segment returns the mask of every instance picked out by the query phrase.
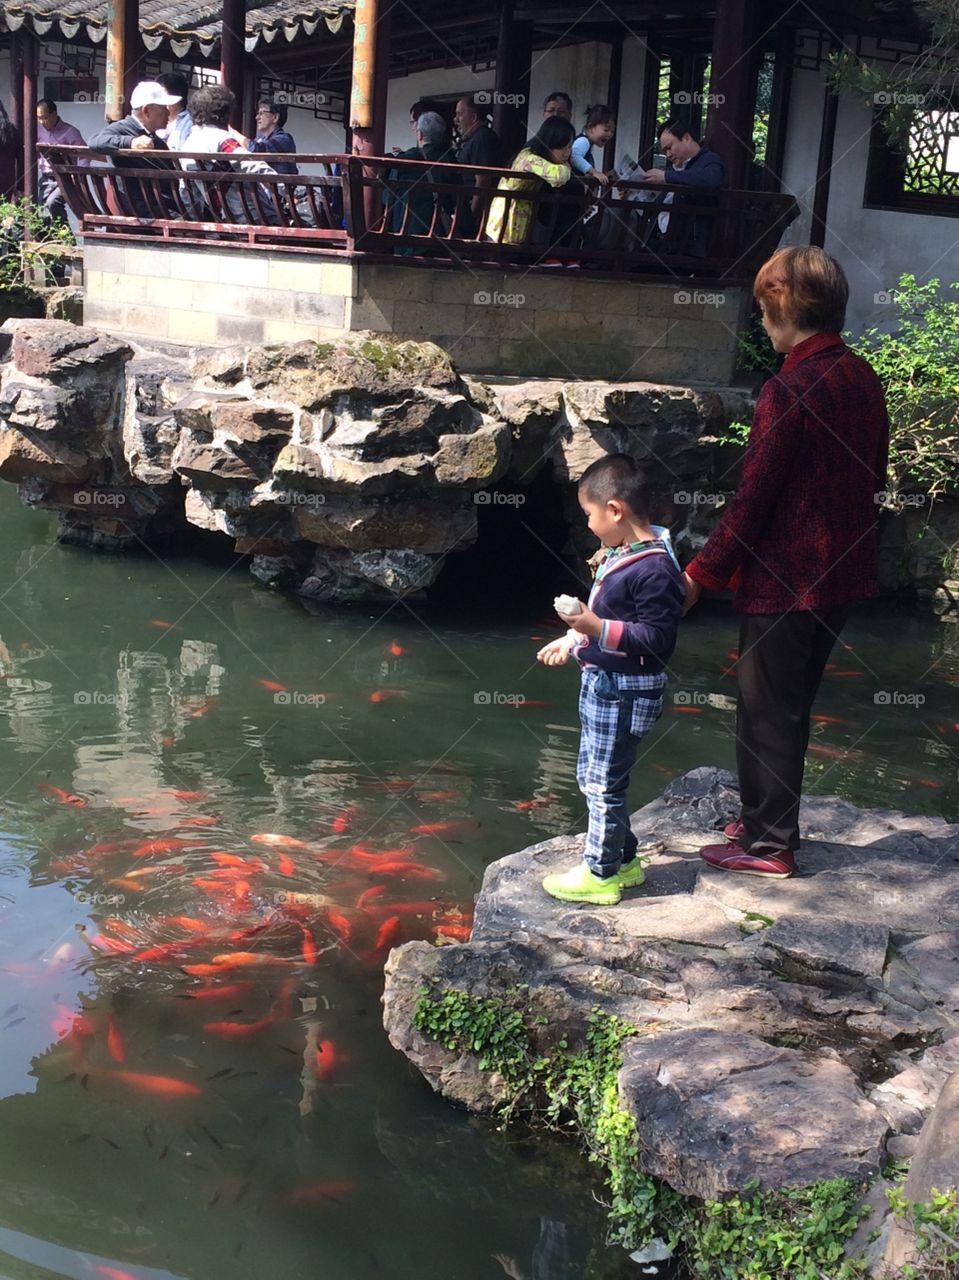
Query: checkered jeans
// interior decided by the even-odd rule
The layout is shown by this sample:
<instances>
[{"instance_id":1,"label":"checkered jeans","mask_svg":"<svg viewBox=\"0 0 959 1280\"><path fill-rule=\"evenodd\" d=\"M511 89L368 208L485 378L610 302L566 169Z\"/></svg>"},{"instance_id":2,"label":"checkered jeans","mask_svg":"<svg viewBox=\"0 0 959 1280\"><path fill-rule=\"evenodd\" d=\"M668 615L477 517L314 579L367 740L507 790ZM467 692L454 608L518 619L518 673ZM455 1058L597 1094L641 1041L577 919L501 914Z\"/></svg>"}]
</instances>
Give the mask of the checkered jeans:
<instances>
[{"instance_id":1,"label":"checkered jeans","mask_svg":"<svg viewBox=\"0 0 959 1280\"><path fill-rule=\"evenodd\" d=\"M629 675L607 672L595 667L583 667L579 706L582 732L577 765L577 782L588 804L589 818L584 858L593 872L605 878L615 874L623 862L628 862L635 856L638 842L629 825L627 794L630 772L635 761L639 743L662 714L666 675Z\"/></svg>"}]
</instances>

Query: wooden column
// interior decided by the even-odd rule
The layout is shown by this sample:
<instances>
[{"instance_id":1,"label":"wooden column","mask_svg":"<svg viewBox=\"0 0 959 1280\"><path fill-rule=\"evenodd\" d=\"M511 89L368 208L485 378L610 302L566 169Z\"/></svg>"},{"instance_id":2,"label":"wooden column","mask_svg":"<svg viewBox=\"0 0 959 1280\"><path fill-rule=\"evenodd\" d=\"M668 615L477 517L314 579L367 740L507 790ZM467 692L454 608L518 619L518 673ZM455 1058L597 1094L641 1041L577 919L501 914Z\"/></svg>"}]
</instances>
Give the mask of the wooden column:
<instances>
[{"instance_id":1,"label":"wooden column","mask_svg":"<svg viewBox=\"0 0 959 1280\"><path fill-rule=\"evenodd\" d=\"M783 185L783 172L793 74L793 57L795 42L795 34L792 29L786 29L781 34L776 46L763 181L763 190L780 193Z\"/></svg>"},{"instance_id":2,"label":"wooden column","mask_svg":"<svg viewBox=\"0 0 959 1280\"><path fill-rule=\"evenodd\" d=\"M126 65L126 56L125 45L127 29L126 18L126 8L127 0L108 0L107 13L108 23L106 59L106 99L104 111L105 117L108 121L116 121L126 114L123 108L124 100L124 72Z\"/></svg>"},{"instance_id":3,"label":"wooden column","mask_svg":"<svg viewBox=\"0 0 959 1280\"><path fill-rule=\"evenodd\" d=\"M657 117L659 79L661 70L661 60L659 55L647 42L645 59L642 102L640 134L637 144L637 157L640 168L650 168L657 145L656 130L661 122Z\"/></svg>"},{"instance_id":4,"label":"wooden column","mask_svg":"<svg viewBox=\"0 0 959 1280\"><path fill-rule=\"evenodd\" d=\"M810 244L824 248L835 135L838 107L838 96L832 88L827 86L824 97L822 121L810 234Z\"/></svg>"},{"instance_id":5,"label":"wooden column","mask_svg":"<svg viewBox=\"0 0 959 1280\"><path fill-rule=\"evenodd\" d=\"M222 0L221 15L221 75L223 84L234 92L236 100L230 121L234 128L242 131L244 124L244 104L245 82L244 70L245 56L245 28L246 0Z\"/></svg>"},{"instance_id":6,"label":"wooden column","mask_svg":"<svg viewBox=\"0 0 959 1280\"><path fill-rule=\"evenodd\" d=\"M11 86L9 115L12 124L16 131L16 145L13 159L11 196L22 193L24 120L23 103L22 43L19 32L11 34L11 59L10 68Z\"/></svg>"},{"instance_id":7,"label":"wooden column","mask_svg":"<svg viewBox=\"0 0 959 1280\"><path fill-rule=\"evenodd\" d=\"M618 120L621 91L624 35L621 31L617 38L613 40L610 50L610 61L607 103ZM605 147L602 166L606 172L615 167L617 132Z\"/></svg>"},{"instance_id":8,"label":"wooden column","mask_svg":"<svg viewBox=\"0 0 959 1280\"><path fill-rule=\"evenodd\" d=\"M353 69L349 116L353 137L353 153L360 155L383 155L386 143L386 105L388 92L391 12L391 0L357 0L354 15Z\"/></svg>"},{"instance_id":9,"label":"wooden column","mask_svg":"<svg viewBox=\"0 0 959 1280\"><path fill-rule=\"evenodd\" d=\"M147 78L143 69L143 48L141 41L139 26L139 0L125 0L124 9L124 59L121 78L123 96L122 115L130 114L131 95L137 83Z\"/></svg>"},{"instance_id":10,"label":"wooden column","mask_svg":"<svg viewBox=\"0 0 959 1280\"><path fill-rule=\"evenodd\" d=\"M37 192L37 159L36 150L37 128L36 116L37 98L37 39L32 30L28 30L25 22L20 32L22 59L22 100L23 122L22 128L23 158L22 187L24 196L35 199Z\"/></svg>"},{"instance_id":11,"label":"wooden column","mask_svg":"<svg viewBox=\"0 0 959 1280\"><path fill-rule=\"evenodd\" d=\"M522 148L529 134L538 128L540 113L537 105L529 104L529 86L532 55L531 24L516 20L514 0L502 0L499 16L493 113L493 128L501 140L506 154L510 157Z\"/></svg>"},{"instance_id":12,"label":"wooden column","mask_svg":"<svg viewBox=\"0 0 959 1280\"><path fill-rule=\"evenodd\" d=\"M753 0L717 0L712 51L712 72L709 90L712 97L707 120L707 142L724 160L727 184L734 189L745 189L752 158L752 124L754 108L755 58L751 50L753 22Z\"/></svg>"}]
</instances>

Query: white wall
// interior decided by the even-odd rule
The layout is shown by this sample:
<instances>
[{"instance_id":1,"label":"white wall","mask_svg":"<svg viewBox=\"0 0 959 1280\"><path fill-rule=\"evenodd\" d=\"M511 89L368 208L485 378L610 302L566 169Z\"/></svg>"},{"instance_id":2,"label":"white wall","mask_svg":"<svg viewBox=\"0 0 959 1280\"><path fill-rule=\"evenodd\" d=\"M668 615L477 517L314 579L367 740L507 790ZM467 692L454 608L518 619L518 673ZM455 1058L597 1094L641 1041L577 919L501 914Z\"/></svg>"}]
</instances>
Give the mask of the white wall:
<instances>
[{"instance_id":1,"label":"white wall","mask_svg":"<svg viewBox=\"0 0 959 1280\"><path fill-rule=\"evenodd\" d=\"M842 95L838 112L827 216L826 250L842 263L851 284L846 326L856 335L868 327L891 322L890 304L875 295L890 292L903 272L911 272L921 280L937 276L945 284L959 277L959 221L954 218L863 208L871 119L871 110L852 93ZM808 245L824 95L824 81L817 72L794 73L784 167L784 185L800 202L802 213L785 234L784 243Z\"/></svg>"}]
</instances>

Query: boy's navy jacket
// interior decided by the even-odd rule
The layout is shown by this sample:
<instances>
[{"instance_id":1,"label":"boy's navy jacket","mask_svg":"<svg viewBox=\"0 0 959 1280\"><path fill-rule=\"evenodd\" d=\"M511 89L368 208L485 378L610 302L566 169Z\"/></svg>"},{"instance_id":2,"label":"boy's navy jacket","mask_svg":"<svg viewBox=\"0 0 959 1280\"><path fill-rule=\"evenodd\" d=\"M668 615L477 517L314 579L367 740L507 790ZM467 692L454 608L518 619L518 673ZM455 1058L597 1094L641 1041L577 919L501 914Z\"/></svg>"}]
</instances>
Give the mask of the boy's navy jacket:
<instances>
[{"instance_id":1,"label":"boy's navy jacket","mask_svg":"<svg viewBox=\"0 0 959 1280\"><path fill-rule=\"evenodd\" d=\"M682 577L662 541L639 543L625 551L613 550L601 564L588 601L589 607L603 622L601 636L589 638L573 648L572 653L582 664L591 664L608 671L626 674L649 675L661 672L674 651L685 595Z\"/></svg>"}]
</instances>

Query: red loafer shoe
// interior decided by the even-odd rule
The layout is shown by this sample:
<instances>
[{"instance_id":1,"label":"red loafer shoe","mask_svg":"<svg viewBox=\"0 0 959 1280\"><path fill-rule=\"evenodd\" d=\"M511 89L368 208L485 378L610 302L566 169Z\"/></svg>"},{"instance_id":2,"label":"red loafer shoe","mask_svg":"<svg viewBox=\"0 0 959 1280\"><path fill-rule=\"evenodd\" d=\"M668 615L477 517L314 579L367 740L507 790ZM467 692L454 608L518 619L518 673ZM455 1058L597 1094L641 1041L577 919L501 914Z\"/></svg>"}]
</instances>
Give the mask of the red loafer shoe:
<instances>
[{"instance_id":1,"label":"red loafer shoe","mask_svg":"<svg viewBox=\"0 0 959 1280\"><path fill-rule=\"evenodd\" d=\"M723 845L709 845L700 850L700 857L709 865L717 869L772 878L789 878L797 871L794 854L790 851L770 851L766 853L755 855L747 853L736 841Z\"/></svg>"},{"instance_id":2,"label":"red loafer shoe","mask_svg":"<svg viewBox=\"0 0 959 1280\"><path fill-rule=\"evenodd\" d=\"M727 824L723 829L723 834L726 840L731 841L739 842L744 834L744 825L743 820L739 818Z\"/></svg>"}]
</instances>

